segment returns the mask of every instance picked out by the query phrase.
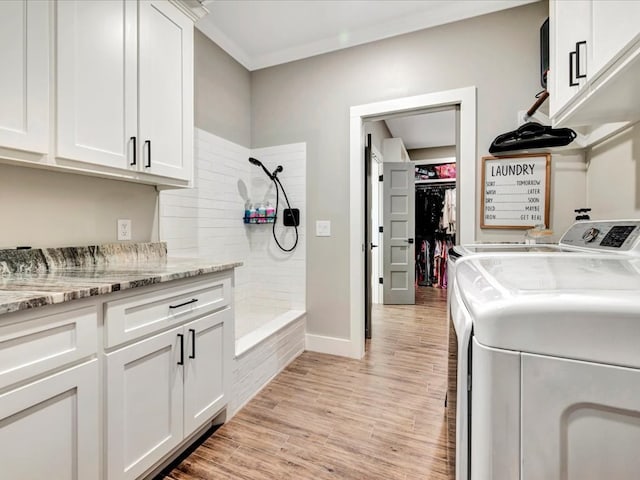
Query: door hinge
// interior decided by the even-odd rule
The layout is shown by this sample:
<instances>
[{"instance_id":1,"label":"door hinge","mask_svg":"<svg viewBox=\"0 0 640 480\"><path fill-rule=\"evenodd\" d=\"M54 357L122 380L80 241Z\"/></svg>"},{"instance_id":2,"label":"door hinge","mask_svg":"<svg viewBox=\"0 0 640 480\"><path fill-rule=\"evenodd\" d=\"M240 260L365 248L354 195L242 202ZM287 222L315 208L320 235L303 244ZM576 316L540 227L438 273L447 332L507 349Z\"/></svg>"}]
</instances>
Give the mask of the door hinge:
<instances>
[{"instance_id":1,"label":"door hinge","mask_svg":"<svg viewBox=\"0 0 640 480\"><path fill-rule=\"evenodd\" d=\"M379 175L378 180L380 181L378 182L383 182L383 175Z\"/></svg>"},{"instance_id":2,"label":"door hinge","mask_svg":"<svg viewBox=\"0 0 640 480\"><path fill-rule=\"evenodd\" d=\"M379 277L379 284L383 284L383 277Z\"/></svg>"},{"instance_id":3,"label":"door hinge","mask_svg":"<svg viewBox=\"0 0 640 480\"><path fill-rule=\"evenodd\" d=\"M472 378L470 374L468 374L467 379L468 383L467 384L467 390L470 391L472 390Z\"/></svg>"},{"instance_id":4,"label":"door hinge","mask_svg":"<svg viewBox=\"0 0 640 480\"><path fill-rule=\"evenodd\" d=\"M383 226L379 226L379 233L383 233Z\"/></svg>"}]
</instances>

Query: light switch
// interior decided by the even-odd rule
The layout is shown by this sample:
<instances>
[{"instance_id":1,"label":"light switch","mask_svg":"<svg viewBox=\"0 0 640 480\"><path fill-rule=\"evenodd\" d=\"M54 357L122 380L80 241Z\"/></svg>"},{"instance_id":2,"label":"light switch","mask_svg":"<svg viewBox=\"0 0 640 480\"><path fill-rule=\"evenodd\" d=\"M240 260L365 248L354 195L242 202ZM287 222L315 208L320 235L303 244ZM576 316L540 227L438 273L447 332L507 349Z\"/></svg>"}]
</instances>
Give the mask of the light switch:
<instances>
[{"instance_id":1,"label":"light switch","mask_svg":"<svg viewBox=\"0 0 640 480\"><path fill-rule=\"evenodd\" d=\"M321 237L326 237L331 236L331 222L327 220L320 220L316 221L316 236Z\"/></svg>"}]
</instances>

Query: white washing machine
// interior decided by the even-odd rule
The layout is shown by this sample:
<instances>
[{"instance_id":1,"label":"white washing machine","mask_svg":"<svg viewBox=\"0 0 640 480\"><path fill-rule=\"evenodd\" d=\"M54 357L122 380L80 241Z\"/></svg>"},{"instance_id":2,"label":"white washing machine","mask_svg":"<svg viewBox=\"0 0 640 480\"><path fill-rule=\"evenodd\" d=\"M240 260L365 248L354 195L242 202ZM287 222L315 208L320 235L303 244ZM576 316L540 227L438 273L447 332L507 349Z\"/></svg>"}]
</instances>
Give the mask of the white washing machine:
<instances>
[{"instance_id":1,"label":"white washing machine","mask_svg":"<svg viewBox=\"0 0 640 480\"><path fill-rule=\"evenodd\" d=\"M640 288L640 220L600 222L579 222L569 229L554 252L527 251L520 253L489 252L463 255L456 262L450 289L450 315L455 334L454 344L457 351L456 401L456 479L461 480L577 480L610 478L616 480L640 478Z\"/></svg>"}]
</instances>

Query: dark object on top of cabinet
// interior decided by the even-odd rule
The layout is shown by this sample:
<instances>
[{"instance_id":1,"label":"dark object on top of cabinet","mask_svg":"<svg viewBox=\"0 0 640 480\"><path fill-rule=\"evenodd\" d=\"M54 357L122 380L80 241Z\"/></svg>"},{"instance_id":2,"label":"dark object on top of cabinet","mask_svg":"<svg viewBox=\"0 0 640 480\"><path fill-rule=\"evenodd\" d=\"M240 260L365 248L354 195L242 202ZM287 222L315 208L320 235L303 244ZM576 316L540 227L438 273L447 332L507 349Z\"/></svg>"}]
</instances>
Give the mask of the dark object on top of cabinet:
<instances>
[{"instance_id":1,"label":"dark object on top of cabinet","mask_svg":"<svg viewBox=\"0 0 640 480\"><path fill-rule=\"evenodd\" d=\"M569 144L578 136L572 129L566 128L554 128L542 125L536 122L528 122L515 130L498 136L494 139L489 149L490 153L539 148L562 146Z\"/></svg>"},{"instance_id":2,"label":"dark object on top of cabinet","mask_svg":"<svg viewBox=\"0 0 640 480\"><path fill-rule=\"evenodd\" d=\"M543 23L540 29L540 64L541 86L546 89L547 87L547 76L549 69L549 19L548 17Z\"/></svg>"}]
</instances>

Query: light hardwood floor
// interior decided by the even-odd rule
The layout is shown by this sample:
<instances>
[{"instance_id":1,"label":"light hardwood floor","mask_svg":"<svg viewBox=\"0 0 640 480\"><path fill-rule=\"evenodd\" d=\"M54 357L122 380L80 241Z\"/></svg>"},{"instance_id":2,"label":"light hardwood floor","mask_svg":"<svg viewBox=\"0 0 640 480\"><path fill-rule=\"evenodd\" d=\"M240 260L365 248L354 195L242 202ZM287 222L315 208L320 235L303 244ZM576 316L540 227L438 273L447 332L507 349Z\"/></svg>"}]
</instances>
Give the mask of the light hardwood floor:
<instances>
[{"instance_id":1,"label":"light hardwood floor","mask_svg":"<svg viewBox=\"0 0 640 480\"><path fill-rule=\"evenodd\" d=\"M269 480L274 479L448 480L453 478L448 465L447 425L445 407L448 326L446 318L446 291L428 287L420 287L416 306L374 306L373 339L368 345L366 356L360 361L309 352L305 352L292 363L230 421L208 438L164 478L168 480L223 479Z\"/></svg>"}]
</instances>

